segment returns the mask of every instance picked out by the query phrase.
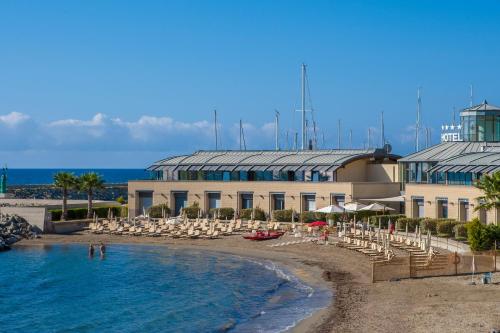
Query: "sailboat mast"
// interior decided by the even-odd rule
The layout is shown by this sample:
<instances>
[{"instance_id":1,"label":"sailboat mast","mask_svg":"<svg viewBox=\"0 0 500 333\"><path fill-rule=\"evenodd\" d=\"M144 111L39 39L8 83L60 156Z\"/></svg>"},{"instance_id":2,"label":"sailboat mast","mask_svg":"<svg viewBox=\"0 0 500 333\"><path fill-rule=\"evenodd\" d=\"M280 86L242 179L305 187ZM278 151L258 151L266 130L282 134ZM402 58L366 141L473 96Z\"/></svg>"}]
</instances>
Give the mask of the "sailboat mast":
<instances>
[{"instance_id":1,"label":"sailboat mast","mask_svg":"<svg viewBox=\"0 0 500 333\"><path fill-rule=\"evenodd\" d=\"M419 138L421 115L421 103L420 86L417 90L417 114L415 130L415 149L418 153L419 149Z\"/></svg>"},{"instance_id":2,"label":"sailboat mast","mask_svg":"<svg viewBox=\"0 0 500 333\"><path fill-rule=\"evenodd\" d=\"M215 150L218 150L218 137L217 120L217 112L218 111L214 110L214 124L215 140Z\"/></svg>"},{"instance_id":3,"label":"sailboat mast","mask_svg":"<svg viewBox=\"0 0 500 333\"><path fill-rule=\"evenodd\" d=\"M275 110L275 150L278 151L279 149L279 116L280 114L278 110Z\"/></svg>"},{"instance_id":4,"label":"sailboat mast","mask_svg":"<svg viewBox=\"0 0 500 333\"><path fill-rule=\"evenodd\" d=\"M302 127L302 135L301 150L305 150L307 144L306 133L306 95L306 88L305 84L306 74L306 66L303 62L302 67L302 88L301 105Z\"/></svg>"}]
</instances>

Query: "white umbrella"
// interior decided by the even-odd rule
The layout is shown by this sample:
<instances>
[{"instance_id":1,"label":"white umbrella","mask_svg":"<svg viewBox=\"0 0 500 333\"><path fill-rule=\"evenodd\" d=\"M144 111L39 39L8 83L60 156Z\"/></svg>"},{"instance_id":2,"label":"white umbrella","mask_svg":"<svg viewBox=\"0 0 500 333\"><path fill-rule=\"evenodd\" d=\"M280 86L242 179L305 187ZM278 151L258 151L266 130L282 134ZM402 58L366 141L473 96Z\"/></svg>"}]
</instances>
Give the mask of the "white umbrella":
<instances>
[{"instance_id":1,"label":"white umbrella","mask_svg":"<svg viewBox=\"0 0 500 333\"><path fill-rule=\"evenodd\" d=\"M343 213L345 210L341 207L337 205L329 205L331 206L327 206L320 209L315 210L315 212L324 213L328 213L326 214L333 213Z\"/></svg>"},{"instance_id":2,"label":"white umbrella","mask_svg":"<svg viewBox=\"0 0 500 333\"><path fill-rule=\"evenodd\" d=\"M356 202L350 202L352 203L345 204L344 207L345 211L352 212L357 212L362 210L366 205Z\"/></svg>"},{"instance_id":3,"label":"white umbrella","mask_svg":"<svg viewBox=\"0 0 500 333\"><path fill-rule=\"evenodd\" d=\"M366 205L356 202L350 202L352 203L345 204L344 207L345 211L352 212L356 213L357 212L361 210L362 208L366 207ZM354 214L354 225L356 225L356 214ZM355 226L354 228L356 228Z\"/></svg>"},{"instance_id":4,"label":"white umbrella","mask_svg":"<svg viewBox=\"0 0 500 333\"><path fill-rule=\"evenodd\" d=\"M358 210L363 211L372 211L379 212L390 211L394 211L394 209L384 205L377 203L373 203L360 209Z\"/></svg>"}]
</instances>

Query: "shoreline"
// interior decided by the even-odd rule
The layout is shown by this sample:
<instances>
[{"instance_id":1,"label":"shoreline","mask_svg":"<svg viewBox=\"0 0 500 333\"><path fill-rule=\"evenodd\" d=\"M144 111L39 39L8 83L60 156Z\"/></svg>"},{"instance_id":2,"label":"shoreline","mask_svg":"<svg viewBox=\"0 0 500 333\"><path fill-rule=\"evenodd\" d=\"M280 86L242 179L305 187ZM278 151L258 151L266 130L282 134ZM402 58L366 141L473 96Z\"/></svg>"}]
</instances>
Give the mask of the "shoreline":
<instances>
[{"instance_id":1,"label":"shoreline","mask_svg":"<svg viewBox=\"0 0 500 333\"><path fill-rule=\"evenodd\" d=\"M88 243L103 241L107 244L129 244L162 245L178 249L187 248L217 252L262 260L269 260L283 266L306 284L328 288L332 292L331 302L326 308L316 311L309 317L305 318L286 332L301 332L327 333L368 331L373 332L427 332L431 331L482 332L500 328L500 308L497 303L500 298L500 272L492 274L494 284L469 286L471 276L458 276L440 277L371 283L371 265L367 257L357 252L329 245L319 245L312 243L297 244L281 247L268 247L272 242L259 242L243 241L241 236L229 236L218 239L207 240L201 239L172 239L109 235L98 235L83 232L67 235L43 235L42 239L23 240L15 244L14 247L60 244Z\"/></svg>"},{"instance_id":2,"label":"shoreline","mask_svg":"<svg viewBox=\"0 0 500 333\"><path fill-rule=\"evenodd\" d=\"M207 249L206 245L195 244L191 243L187 244L183 244L180 242L168 242L169 239L162 239L164 242L151 242L151 238L111 236L114 239L109 239L110 235L105 235L107 239L107 245L117 244L115 245L162 246L177 250L181 249L204 250L216 253L226 254L248 259L252 259L264 262L269 261L274 263L284 268L302 282L318 291L319 288L329 290L331 294L327 305L319 309L315 310L309 315L296 322L294 326L282 331L288 333L317 332L318 323L322 324L331 311L334 301L334 296L335 292L331 283L325 277L325 272L321 267L308 265L300 261L293 260L285 256L275 257L273 252L266 252L254 249L242 251L240 248L219 246L215 249ZM66 235L51 235L56 239L47 238L48 235L44 235L42 239L27 240L23 240L15 244L14 247L32 247L52 245L77 244L87 244L88 242L81 239L77 239L70 241L63 240L58 236L68 236ZM95 235L83 233L78 234L83 237L87 235L93 237L102 235ZM213 242L212 239L207 242Z\"/></svg>"}]
</instances>

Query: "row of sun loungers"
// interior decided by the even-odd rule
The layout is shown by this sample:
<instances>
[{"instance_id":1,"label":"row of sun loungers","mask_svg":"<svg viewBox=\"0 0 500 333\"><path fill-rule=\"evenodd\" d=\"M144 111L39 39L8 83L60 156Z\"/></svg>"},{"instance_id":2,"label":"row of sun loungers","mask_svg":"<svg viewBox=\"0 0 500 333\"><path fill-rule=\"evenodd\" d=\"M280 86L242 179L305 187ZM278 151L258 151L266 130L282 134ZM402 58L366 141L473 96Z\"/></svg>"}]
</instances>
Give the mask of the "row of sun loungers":
<instances>
[{"instance_id":1,"label":"row of sun loungers","mask_svg":"<svg viewBox=\"0 0 500 333\"><path fill-rule=\"evenodd\" d=\"M376 242L357 238L346 236L344 236L341 242L338 243L338 245L348 249L354 250L369 256L371 261L378 261L385 260L390 261L394 256L394 252L388 248Z\"/></svg>"},{"instance_id":2,"label":"row of sun loungers","mask_svg":"<svg viewBox=\"0 0 500 333\"><path fill-rule=\"evenodd\" d=\"M197 219L193 220L172 218L174 219L144 220L139 219L131 222L124 220L120 220L116 219L96 221L89 225L90 232L97 234L107 234L137 236L160 237L185 238L207 238L211 239L229 235L260 230L278 230L280 224L276 222L267 223L262 221L248 221L244 226L242 220L238 220L222 221L217 219L213 221L206 219Z\"/></svg>"}]
</instances>

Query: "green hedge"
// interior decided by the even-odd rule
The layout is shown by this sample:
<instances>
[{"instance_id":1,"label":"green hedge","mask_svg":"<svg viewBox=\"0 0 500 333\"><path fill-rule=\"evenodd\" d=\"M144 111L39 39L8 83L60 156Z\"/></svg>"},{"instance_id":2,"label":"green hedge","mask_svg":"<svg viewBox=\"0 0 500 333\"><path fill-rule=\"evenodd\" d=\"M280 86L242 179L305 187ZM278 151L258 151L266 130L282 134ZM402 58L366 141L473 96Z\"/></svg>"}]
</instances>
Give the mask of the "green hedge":
<instances>
[{"instance_id":1,"label":"green hedge","mask_svg":"<svg viewBox=\"0 0 500 333\"><path fill-rule=\"evenodd\" d=\"M476 218L467 224L467 229L468 239L470 246L471 250L475 251L479 251L490 250L494 248L495 240L497 243L497 247L500 242L500 226L496 225L484 225Z\"/></svg>"},{"instance_id":2,"label":"green hedge","mask_svg":"<svg viewBox=\"0 0 500 333\"><path fill-rule=\"evenodd\" d=\"M449 220L447 221L439 221L436 228L437 234L441 237L453 237L454 235L455 226L456 226L461 223L453 220Z\"/></svg>"},{"instance_id":3,"label":"green hedge","mask_svg":"<svg viewBox=\"0 0 500 333\"><path fill-rule=\"evenodd\" d=\"M194 202L191 206L185 207L182 210L182 214L186 214L187 218L191 219L195 219L198 218L200 209L199 204L196 202Z\"/></svg>"},{"instance_id":4,"label":"green hedge","mask_svg":"<svg viewBox=\"0 0 500 333\"><path fill-rule=\"evenodd\" d=\"M266 215L264 211L258 207L254 208L256 209L248 208L250 209L242 209L240 214L240 218L246 220L250 220L252 215L252 211L254 211L254 219L257 220L262 221L266 221Z\"/></svg>"},{"instance_id":5,"label":"green hedge","mask_svg":"<svg viewBox=\"0 0 500 333\"><path fill-rule=\"evenodd\" d=\"M113 216L117 217L121 217L122 207L120 206L114 206L110 207L100 207L92 208L99 218L107 218L109 209L111 209L113 213ZM68 220L75 220L86 219L88 210L87 208L72 208L68 210ZM55 209L53 210L49 210L52 216L51 221L60 221L62 216L62 209Z\"/></svg>"},{"instance_id":6,"label":"green hedge","mask_svg":"<svg viewBox=\"0 0 500 333\"><path fill-rule=\"evenodd\" d=\"M294 211L291 209L287 209L289 210L277 210L273 211L273 220L279 222L292 222L292 216L294 215Z\"/></svg>"},{"instance_id":7,"label":"green hedge","mask_svg":"<svg viewBox=\"0 0 500 333\"><path fill-rule=\"evenodd\" d=\"M432 235L437 235L438 231L437 230L439 224L450 222L457 222L453 219L449 219L443 218L437 219L425 218L420 221L420 226L419 224L422 233L427 233L429 229Z\"/></svg>"},{"instance_id":8,"label":"green hedge","mask_svg":"<svg viewBox=\"0 0 500 333\"><path fill-rule=\"evenodd\" d=\"M416 228L419 224L422 219L423 218L408 218L404 217L398 219L398 226L399 230L404 231L406 230L406 225L408 225L408 231L410 232L414 232Z\"/></svg>"},{"instance_id":9,"label":"green hedge","mask_svg":"<svg viewBox=\"0 0 500 333\"><path fill-rule=\"evenodd\" d=\"M459 223L455 225L454 230L454 235L455 239L467 239L467 230L466 223Z\"/></svg>"},{"instance_id":10,"label":"green hedge","mask_svg":"<svg viewBox=\"0 0 500 333\"><path fill-rule=\"evenodd\" d=\"M394 224L402 218L405 218L405 215L398 214L394 214L392 215L374 215L369 217L369 223L373 226L378 228L379 223L379 219L381 220L381 224L382 228L388 228L389 219L393 224Z\"/></svg>"},{"instance_id":11,"label":"green hedge","mask_svg":"<svg viewBox=\"0 0 500 333\"><path fill-rule=\"evenodd\" d=\"M214 217L216 212L217 210L219 219L225 220L229 220L233 219L234 215L234 209L229 207L225 207L227 208L216 208L210 209L209 213L211 217Z\"/></svg>"},{"instance_id":12,"label":"green hedge","mask_svg":"<svg viewBox=\"0 0 500 333\"><path fill-rule=\"evenodd\" d=\"M167 204L163 203L165 204L161 204L152 206L148 209L148 213L151 218L160 218L164 217L162 215L163 210L165 212L166 216L169 216L171 212L171 211Z\"/></svg>"}]
</instances>

